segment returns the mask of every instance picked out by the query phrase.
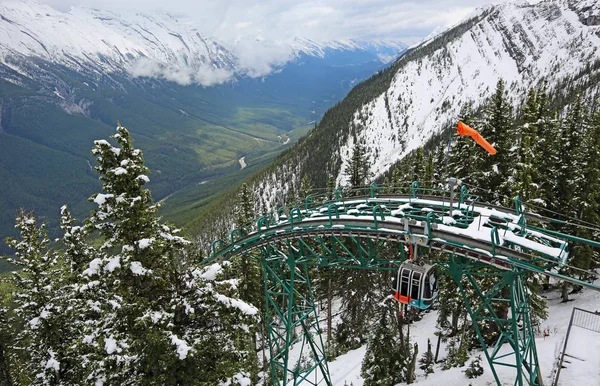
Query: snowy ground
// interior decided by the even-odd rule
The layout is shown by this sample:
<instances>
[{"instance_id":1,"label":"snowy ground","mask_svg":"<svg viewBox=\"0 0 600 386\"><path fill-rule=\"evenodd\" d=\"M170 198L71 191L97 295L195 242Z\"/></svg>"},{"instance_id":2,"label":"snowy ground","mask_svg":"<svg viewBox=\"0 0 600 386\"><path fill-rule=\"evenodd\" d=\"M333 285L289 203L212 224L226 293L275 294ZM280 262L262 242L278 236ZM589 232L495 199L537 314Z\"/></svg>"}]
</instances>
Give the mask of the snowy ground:
<instances>
[{"instance_id":1,"label":"snowy ground","mask_svg":"<svg viewBox=\"0 0 600 386\"><path fill-rule=\"evenodd\" d=\"M544 385L552 385L558 357L563 345L573 306L592 311L600 311L600 292L585 290L582 294L570 295L575 300L566 304L562 303L558 291L546 293L549 309L549 318L541 324L542 329L549 329L551 335L545 339L541 335L536 339L537 349L542 372ZM565 357L564 367L560 375L559 386L600 386L600 334L577 327L573 327L566 352L569 356ZM468 379L463 372L466 367L443 371L439 363L435 368L435 372L427 377L417 368L417 380L415 384L422 385L467 386L465 385L480 386L495 385L494 378L481 351L473 351L471 357L482 356L485 372L480 378ZM352 385L363 386L363 381L360 375L362 360L366 350L366 345L356 350L351 351L329 363L329 370L333 385L338 386ZM436 341L434 336L437 314L433 312L427 312L422 320L412 325L410 331L411 340L419 344L419 358L427 346L427 338L431 339L434 354ZM497 371L503 385L514 385L513 368L498 367ZM445 355L443 342L438 359L443 359Z\"/></svg>"}]
</instances>

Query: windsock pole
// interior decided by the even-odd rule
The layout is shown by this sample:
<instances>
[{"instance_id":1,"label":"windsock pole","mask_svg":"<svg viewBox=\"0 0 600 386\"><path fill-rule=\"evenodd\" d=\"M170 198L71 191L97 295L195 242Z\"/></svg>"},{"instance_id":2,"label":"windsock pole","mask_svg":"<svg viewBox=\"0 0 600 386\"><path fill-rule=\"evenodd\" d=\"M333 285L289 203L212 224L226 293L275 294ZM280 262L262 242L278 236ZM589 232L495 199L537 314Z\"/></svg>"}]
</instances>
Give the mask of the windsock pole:
<instances>
[{"instance_id":1,"label":"windsock pole","mask_svg":"<svg viewBox=\"0 0 600 386\"><path fill-rule=\"evenodd\" d=\"M474 140L490 154L493 155L497 153L496 149L477 132L477 131L460 121L459 120L457 130L458 134L462 136L470 136Z\"/></svg>"}]
</instances>

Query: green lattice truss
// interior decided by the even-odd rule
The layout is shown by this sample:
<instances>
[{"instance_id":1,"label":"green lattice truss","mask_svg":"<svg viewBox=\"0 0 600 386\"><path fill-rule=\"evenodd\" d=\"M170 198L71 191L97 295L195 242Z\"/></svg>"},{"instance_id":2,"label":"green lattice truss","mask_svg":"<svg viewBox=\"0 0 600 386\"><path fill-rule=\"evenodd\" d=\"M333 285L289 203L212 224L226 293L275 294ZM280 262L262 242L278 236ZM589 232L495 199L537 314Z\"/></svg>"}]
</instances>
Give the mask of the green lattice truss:
<instances>
[{"instance_id":1,"label":"green lattice truss","mask_svg":"<svg viewBox=\"0 0 600 386\"><path fill-rule=\"evenodd\" d=\"M595 285L557 273L558 269L568 262L570 242L580 242L600 248L600 243L544 229L553 220L525 211L517 197L514 210L481 203L463 187L457 192L423 189L415 182L403 194L401 188L371 186L362 190L344 191L339 189L333 194L318 194L307 197L303 206L289 211L282 209L267 217L258 218L248 229L236 229L231 232L229 243L218 240L213 243L211 256L205 263L241 254L260 259L265 272L266 314L269 326L271 381L272 385L331 384L309 276L309 267L333 267L376 270L397 270L405 258L403 244L411 244L417 249L429 249L445 252L438 266L446 270L459 286L479 340L498 384L497 366L508 366L515 369L514 385L541 385L539 367L530 316L530 304L523 284L528 273L535 272L599 290ZM485 323L495 323L500 336L494 347L487 347L479 328ZM490 289L479 288L475 278L479 275L493 276L497 283ZM465 282L479 299L472 304L465 292ZM390 257L384 253L384 247L398 244L397 253ZM497 315L498 303L504 303L505 315Z\"/></svg>"}]
</instances>

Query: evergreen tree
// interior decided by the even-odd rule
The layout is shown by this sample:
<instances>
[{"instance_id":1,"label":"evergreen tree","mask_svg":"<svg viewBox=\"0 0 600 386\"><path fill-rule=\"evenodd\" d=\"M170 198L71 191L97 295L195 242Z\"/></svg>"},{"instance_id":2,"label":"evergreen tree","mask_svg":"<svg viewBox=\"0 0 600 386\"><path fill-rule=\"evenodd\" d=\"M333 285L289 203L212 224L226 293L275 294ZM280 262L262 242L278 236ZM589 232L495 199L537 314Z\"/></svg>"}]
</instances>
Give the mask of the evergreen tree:
<instances>
[{"instance_id":1,"label":"evergreen tree","mask_svg":"<svg viewBox=\"0 0 600 386\"><path fill-rule=\"evenodd\" d=\"M425 172L425 166L426 168L425 162L424 151L422 147L419 147L415 152L412 164L412 172L411 181L420 181L423 179Z\"/></svg>"},{"instance_id":2,"label":"evergreen tree","mask_svg":"<svg viewBox=\"0 0 600 386\"><path fill-rule=\"evenodd\" d=\"M480 376L484 374L484 369L481 364L481 357L479 354L476 358L471 361L468 368L464 371L466 376L470 379L475 378Z\"/></svg>"},{"instance_id":3,"label":"evergreen tree","mask_svg":"<svg viewBox=\"0 0 600 386\"><path fill-rule=\"evenodd\" d=\"M237 281L237 288L239 289L240 299L247 303L252 305L258 309L264 309L264 301L265 297L262 282L263 274L261 265L257 259L248 254L233 256L226 268L226 276ZM243 228L243 235L246 235L248 230L255 218L252 193L245 182L241 187L236 208L237 215L236 226ZM258 344L257 339L257 332L259 328L259 320L255 318L254 323L249 325L251 339L247 355L250 359L250 363L258 364L257 350ZM250 373L254 374L258 371L252 366Z\"/></svg>"},{"instance_id":4,"label":"evergreen tree","mask_svg":"<svg viewBox=\"0 0 600 386\"><path fill-rule=\"evenodd\" d=\"M188 241L177 235L178 231L160 222L156 215L158 207L152 201L150 193L144 186L148 181L141 151L134 148L128 131L119 125L115 137L120 147L114 147L104 140L96 141L93 151L99 163L97 170L103 183L103 192L93 195L91 199L97 206L88 221L88 226L99 231L101 246L93 259L82 273L83 284L79 289L86 297L91 318L85 324L80 340L81 362L87 373L86 379L91 383L128 384L153 384L170 385L195 383L202 379L209 384L216 384L248 369L250 354L242 348L247 346L247 316L256 314L256 308L232 297L235 289L230 282L219 283L215 281L215 267L201 270L188 263Z\"/></svg>"},{"instance_id":5,"label":"evergreen tree","mask_svg":"<svg viewBox=\"0 0 600 386\"><path fill-rule=\"evenodd\" d=\"M303 200L307 197L312 194L313 188L309 177L305 174L302 180L300 187L300 199Z\"/></svg>"},{"instance_id":6,"label":"evergreen tree","mask_svg":"<svg viewBox=\"0 0 600 386\"><path fill-rule=\"evenodd\" d=\"M364 148L356 137L354 139L354 146L350 162L345 171L349 176L349 183L352 188L360 187L368 184L369 174L369 165Z\"/></svg>"},{"instance_id":7,"label":"evergreen tree","mask_svg":"<svg viewBox=\"0 0 600 386\"><path fill-rule=\"evenodd\" d=\"M394 317L394 306L391 304L389 299L378 305L376 316L376 322L371 335L368 341L367 348L362 364L361 373L365 385L393 385L401 382L405 382L407 378L405 372L409 364L410 358L410 349L408 343L403 340L398 333L398 329L394 327L397 322Z\"/></svg>"},{"instance_id":8,"label":"evergreen tree","mask_svg":"<svg viewBox=\"0 0 600 386\"><path fill-rule=\"evenodd\" d=\"M242 234L246 235L252 226L252 222L255 218L253 194L246 183L243 183L240 189L238 196L238 201L235 208L236 214L235 227L242 229Z\"/></svg>"},{"instance_id":9,"label":"evergreen tree","mask_svg":"<svg viewBox=\"0 0 600 386\"><path fill-rule=\"evenodd\" d=\"M507 190L512 190L512 196L517 195L526 200L532 200L539 197L538 186L539 177L537 176L540 157L535 154L535 144L538 140L537 130L538 122L538 114L539 108L536 91L532 89L529 92L523 110L522 108L523 122L519 130L520 134L520 138L512 149L510 157L514 161L516 166L514 176L510 176L507 184L514 185Z\"/></svg>"},{"instance_id":10,"label":"evergreen tree","mask_svg":"<svg viewBox=\"0 0 600 386\"><path fill-rule=\"evenodd\" d=\"M553 209L576 219L580 215L577 206L578 198L582 193L577 189L587 183L583 178L585 146L583 140L586 133L586 108L583 103L581 95L578 95L572 105L570 105L565 119L561 122L560 139L560 145L561 163L558 169L555 195L555 205ZM571 255L571 265L581 268L587 269L590 254L586 252L586 248L576 248ZM562 282L561 287L563 303L568 301L568 296L571 285L566 282ZM569 275L577 275L576 271L568 267L563 267L560 272ZM574 233L572 228L565 231Z\"/></svg>"},{"instance_id":11,"label":"evergreen tree","mask_svg":"<svg viewBox=\"0 0 600 386\"><path fill-rule=\"evenodd\" d=\"M438 276L439 280L439 292L438 296L440 300L438 303L438 310L437 326L445 336L454 336L459 332L461 317L465 311L465 305L457 284L449 275L443 273Z\"/></svg>"},{"instance_id":12,"label":"evergreen tree","mask_svg":"<svg viewBox=\"0 0 600 386\"><path fill-rule=\"evenodd\" d=\"M328 180L326 189L328 198L331 200L334 200L335 198L336 182L335 177L331 176L330 176Z\"/></svg>"},{"instance_id":13,"label":"evergreen tree","mask_svg":"<svg viewBox=\"0 0 600 386\"><path fill-rule=\"evenodd\" d=\"M577 211L577 219L590 224L600 225L600 110L593 114L582 144L582 148L583 158L585 161L581 172L582 176L580 184L576 188L574 200L574 206ZM597 252L590 246L580 244L575 246L572 259L570 264L582 269L591 270L598 267L599 260ZM588 226L574 228L575 235L580 237L593 239L598 236L598 232L593 230ZM590 280L595 279L593 275L583 274L581 271L571 272L584 280Z\"/></svg>"},{"instance_id":14,"label":"evergreen tree","mask_svg":"<svg viewBox=\"0 0 600 386\"><path fill-rule=\"evenodd\" d=\"M487 157L485 151L477 146L474 141L469 138L462 137L453 129L452 134L450 153L448 159L448 178L452 177L467 181L471 184L477 184L481 179L481 175L483 172L482 166L484 163L483 156ZM466 124L475 128L482 126L480 122L474 117L471 105L466 105L461 109L459 120ZM446 184L447 180L442 182Z\"/></svg>"},{"instance_id":15,"label":"evergreen tree","mask_svg":"<svg viewBox=\"0 0 600 386\"><path fill-rule=\"evenodd\" d=\"M581 95L578 95L575 101L569 108L566 118L561 122L560 139L560 144L561 164L558 173L557 180L561 182L556 186L557 188L555 195L557 203L561 212L568 215L576 216L577 214L574 204L574 200L576 191L576 187L581 185L582 181L581 170L583 170L583 147L581 146L585 132L585 118L586 114Z\"/></svg>"},{"instance_id":16,"label":"evergreen tree","mask_svg":"<svg viewBox=\"0 0 600 386\"><path fill-rule=\"evenodd\" d=\"M467 361L469 357L468 352L468 344L464 341L459 341L457 337L452 337L446 347L446 352L447 354L444 363L443 369L447 370L453 367L460 367L464 366Z\"/></svg>"},{"instance_id":17,"label":"evergreen tree","mask_svg":"<svg viewBox=\"0 0 600 386\"><path fill-rule=\"evenodd\" d=\"M512 142L514 138L511 131L512 112L512 108L505 94L504 81L499 79L495 92L492 96L486 116L486 124L481 134L485 138L496 148L498 154L484 158L483 168L485 175L484 181L486 188L493 193L488 199L495 203L505 203L506 199L510 194L506 186L502 183L508 179L509 172L514 165L514 161L510 159L510 150L513 146Z\"/></svg>"},{"instance_id":18,"label":"evergreen tree","mask_svg":"<svg viewBox=\"0 0 600 386\"><path fill-rule=\"evenodd\" d=\"M47 249L49 240L43 224L38 229L36 217L22 210L17 218L17 228L20 232L19 239L8 239L7 243L13 249L16 259L12 261L22 269L13 273L15 292L13 296L14 305L13 318L8 323L17 330L11 331L14 338L13 347L10 348L9 361L13 363L23 363L24 372L31 382L55 385L61 384L61 374L67 370L62 360L69 336L64 329L66 325L63 315L65 306L63 297L59 292L64 273L58 263L58 256Z\"/></svg>"},{"instance_id":19,"label":"evergreen tree","mask_svg":"<svg viewBox=\"0 0 600 386\"><path fill-rule=\"evenodd\" d=\"M555 195L558 182L556 178L560 164L560 147L558 141L558 136L559 126L556 118L552 116L548 108L547 97L545 87L537 90L538 102L537 128L538 134L538 141L533 143L535 156L539 161L539 172L537 175L538 180L533 182L539 187L539 204L547 208L556 208Z\"/></svg>"},{"instance_id":20,"label":"evergreen tree","mask_svg":"<svg viewBox=\"0 0 600 386\"><path fill-rule=\"evenodd\" d=\"M342 303L340 311L341 317L341 321L338 325L335 333L335 337L337 345L342 351L345 351L358 348L367 341L368 335L368 325L364 322L374 316L376 302L380 299L378 293L379 288L374 284L377 272L357 270L353 270L345 270L343 274L344 280L343 284L344 291L342 294Z\"/></svg>"},{"instance_id":21,"label":"evergreen tree","mask_svg":"<svg viewBox=\"0 0 600 386\"><path fill-rule=\"evenodd\" d=\"M434 187L439 188L444 185L444 180L448 178L445 176L446 160L446 145L442 142L436 149L433 164L434 162Z\"/></svg>"},{"instance_id":22,"label":"evergreen tree","mask_svg":"<svg viewBox=\"0 0 600 386\"><path fill-rule=\"evenodd\" d=\"M424 170L424 174L421 180L423 182L423 186L427 188L433 188L434 186L434 178L435 180L434 171L434 163L433 154L431 153L430 152L426 159L425 169Z\"/></svg>"},{"instance_id":23,"label":"evergreen tree","mask_svg":"<svg viewBox=\"0 0 600 386\"><path fill-rule=\"evenodd\" d=\"M10 294L14 291L7 282L0 275L0 386L11 386L19 383L13 380L13 374L20 364L18 363L11 363L9 360L9 348L13 343L13 338L12 329L9 323L9 304L12 302Z\"/></svg>"}]
</instances>

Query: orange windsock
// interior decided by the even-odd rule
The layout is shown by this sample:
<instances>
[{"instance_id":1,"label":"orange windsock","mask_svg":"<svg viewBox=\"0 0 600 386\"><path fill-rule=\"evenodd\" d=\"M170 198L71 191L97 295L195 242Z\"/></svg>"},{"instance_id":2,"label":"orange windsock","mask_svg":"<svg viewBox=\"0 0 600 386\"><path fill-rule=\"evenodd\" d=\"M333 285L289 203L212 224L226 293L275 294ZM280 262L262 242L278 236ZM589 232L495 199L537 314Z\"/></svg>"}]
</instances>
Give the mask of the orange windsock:
<instances>
[{"instance_id":1,"label":"orange windsock","mask_svg":"<svg viewBox=\"0 0 600 386\"><path fill-rule=\"evenodd\" d=\"M496 154L496 149L480 135L477 131L460 121L459 120L457 130L458 134L462 136L469 136L472 138L482 147L489 153L492 155Z\"/></svg>"}]
</instances>

